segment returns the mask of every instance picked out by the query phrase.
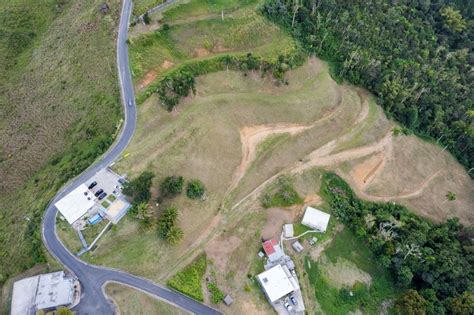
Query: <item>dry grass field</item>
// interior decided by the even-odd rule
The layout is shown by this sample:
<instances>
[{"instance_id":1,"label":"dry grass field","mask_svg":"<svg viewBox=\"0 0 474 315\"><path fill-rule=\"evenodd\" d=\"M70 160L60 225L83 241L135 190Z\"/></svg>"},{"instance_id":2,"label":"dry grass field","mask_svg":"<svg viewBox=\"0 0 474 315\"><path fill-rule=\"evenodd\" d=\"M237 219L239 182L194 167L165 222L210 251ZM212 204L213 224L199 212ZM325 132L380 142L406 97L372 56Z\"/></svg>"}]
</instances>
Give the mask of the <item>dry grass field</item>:
<instances>
[{"instance_id":1,"label":"dry grass field","mask_svg":"<svg viewBox=\"0 0 474 315\"><path fill-rule=\"evenodd\" d=\"M160 315L184 315L189 314L179 308L160 300L141 291L130 288L126 286L114 283L110 283L105 287L105 291L108 296L114 303L116 314L121 315L147 315L151 314Z\"/></svg>"},{"instance_id":2,"label":"dry grass field","mask_svg":"<svg viewBox=\"0 0 474 315\"><path fill-rule=\"evenodd\" d=\"M474 191L471 179L466 176L462 167L442 148L412 136L392 136L394 126L366 92L352 86L336 84L330 77L327 65L312 57L306 64L288 73L289 86L277 86L272 79L255 73L245 77L240 73L226 70L197 78L197 94L182 101L174 112L169 113L157 105L153 96L140 107L138 129L123 159L117 164L117 170L132 177L147 169L157 174L152 188L154 199L158 194L158 184L165 176L174 175L200 179L207 188L207 199L203 201L191 201L183 195L166 202L176 205L180 211L178 224L184 231L184 240L176 246L169 246L158 238L155 231L142 230L134 218L127 218L101 240L97 249L85 256L88 261L125 269L163 283L200 253L206 252L210 260L210 268L216 272L219 286L236 297L236 303L230 308L222 306L226 313L258 312L267 313L269 310L256 286L249 281L247 275L260 269L257 257L260 237L278 236L281 223L290 222L301 215L302 207L263 210L257 197L280 174L289 174L295 178L295 187L308 204L318 205L322 202L318 195L320 174L324 170L333 170L349 182L363 199L395 201L405 204L413 211L436 222L456 215L463 223L473 224L472 211ZM355 276L362 277L369 271L357 271L344 255L340 263L337 259L331 264L350 266ZM447 190L457 193L457 201L444 201ZM329 274L333 265L326 264ZM444 176L436 175L441 168Z\"/></svg>"}]
</instances>

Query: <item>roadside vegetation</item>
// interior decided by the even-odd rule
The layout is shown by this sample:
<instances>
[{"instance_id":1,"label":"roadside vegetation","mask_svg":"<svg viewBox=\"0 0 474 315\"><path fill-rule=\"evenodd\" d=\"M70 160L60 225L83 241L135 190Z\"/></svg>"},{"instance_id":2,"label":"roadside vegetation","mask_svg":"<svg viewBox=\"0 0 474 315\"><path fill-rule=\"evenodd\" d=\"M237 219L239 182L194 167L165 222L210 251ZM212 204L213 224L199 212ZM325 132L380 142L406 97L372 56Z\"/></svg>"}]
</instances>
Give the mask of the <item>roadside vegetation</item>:
<instances>
[{"instance_id":1,"label":"roadside vegetation","mask_svg":"<svg viewBox=\"0 0 474 315\"><path fill-rule=\"evenodd\" d=\"M0 202L2 209L0 220L0 284L9 277L47 260L40 238L42 213L53 196L65 182L89 166L113 141L119 126L120 110L115 58L115 37L121 1L108 1L110 9L105 15L99 11L101 1L91 1L79 6L69 1L56 0L38 1L9 0L0 2L0 115L0 172L2 176L0 183Z\"/></svg>"},{"instance_id":2,"label":"roadside vegetation","mask_svg":"<svg viewBox=\"0 0 474 315\"><path fill-rule=\"evenodd\" d=\"M203 301L204 299L203 291L202 286L203 277L206 271L207 265L207 259L205 254L200 254L193 262L177 273L168 280L167 285L174 289L191 297L199 301Z\"/></svg>"},{"instance_id":3,"label":"roadside vegetation","mask_svg":"<svg viewBox=\"0 0 474 315\"><path fill-rule=\"evenodd\" d=\"M373 1L352 2L343 0L321 1L316 6L312 1L303 2L291 0L266 0L261 10L264 15L290 31L308 51L328 60L334 65L334 74L355 84L364 86L374 93L387 113L412 130L437 141L448 148L468 170L474 167L474 103L473 99L474 82L471 78L474 36L472 3L465 1L428 2L422 1L400 1L395 4ZM401 33L406 40L399 41Z\"/></svg>"}]
</instances>

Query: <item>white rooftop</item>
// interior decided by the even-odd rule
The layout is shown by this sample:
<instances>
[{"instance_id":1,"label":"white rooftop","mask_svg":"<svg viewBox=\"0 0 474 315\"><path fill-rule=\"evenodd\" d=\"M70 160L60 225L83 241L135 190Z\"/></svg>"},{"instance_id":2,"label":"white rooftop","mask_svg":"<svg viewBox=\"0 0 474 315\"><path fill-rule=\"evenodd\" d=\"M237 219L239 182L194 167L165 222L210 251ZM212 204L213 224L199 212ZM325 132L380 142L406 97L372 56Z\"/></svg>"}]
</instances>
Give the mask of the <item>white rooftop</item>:
<instances>
[{"instance_id":1,"label":"white rooftop","mask_svg":"<svg viewBox=\"0 0 474 315\"><path fill-rule=\"evenodd\" d=\"M81 184L81 185L72 191L60 200L54 204L59 211L66 219L71 225L73 223L85 214L94 204L94 196L92 192L88 190L87 186L85 184ZM84 193L87 192L87 195Z\"/></svg>"},{"instance_id":2,"label":"white rooftop","mask_svg":"<svg viewBox=\"0 0 474 315\"><path fill-rule=\"evenodd\" d=\"M330 215L324 212L314 208L308 206L306 209L305 213L302 220L302 224L311 228L317 230L321 232L325 232L329 223L330 217Z\"/></svg>"},{"instance_id":3,"label":"white rooftop","mask_svg":"<svg viewBox=\"0 0 474 315\"><path fill-rule=\"evenodd\" d=\"M257 278L259 281L268 298L272 303L295 290L287 275L280 264L278 264L270 269L258 275Z\"/></svg>"},{"instance_id":4,"label":"white rooftop","mask_svg":"<svg viewBox=\"0 0 474 315\"><path fill-rule=\"evenodd\" d=\"M11 315L23 315L36 314L36 310L49 309L53 309L57 307L72 304L74 297L74 282L72 278L66 277L63 271L45 274L20 280L14 283L12 299Z\"/></svg>"}]
</instances>

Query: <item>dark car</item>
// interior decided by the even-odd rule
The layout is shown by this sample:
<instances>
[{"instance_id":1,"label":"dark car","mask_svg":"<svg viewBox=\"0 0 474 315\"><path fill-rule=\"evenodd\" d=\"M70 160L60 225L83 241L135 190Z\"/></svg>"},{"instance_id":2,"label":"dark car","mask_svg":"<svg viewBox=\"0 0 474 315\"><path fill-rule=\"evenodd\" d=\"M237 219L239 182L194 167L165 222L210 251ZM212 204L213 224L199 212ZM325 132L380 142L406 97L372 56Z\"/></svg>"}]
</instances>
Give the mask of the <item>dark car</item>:
<instances>
[{"instance_id":1,"label":"dark car","mask_svg":"<svg viewBox=\"0 0 474 315\"><path fill-rule=\"evenodd\" d=\"M96 186L97 184L97 182L95 181L91 183L88 187L89 190Z\"/></svg>"},{"instance_id":2,"label":"dark car","mask_svg":"<svg viewBox=\"0 0 474 315\"><path fill-rule=\"evenodd\" d=\"M103 189L99 189L95 194L96 198L97 197L101 194L103 193Z\"/></svg>"},{"instance_id":3,"label":"dark car","mask_svg":"<svg viewBox=\"0 0 474 315\"><path fill-rule=\"evenodd\" d=\"M125 184L126 182L127 181L123 178L119 178L118 181L120 184Z\"/></svg>"},{"instance_id":4,"label":"dark car","mask_svg":"<svg viewBox=\"0 0 474 315\"><path fill-rule=\"evenodd\" d=\"M290 299L294 306L295 304L296 306L297 302L294 296L290 296Z\"/></svg>"},{"instance_id":5,"label":"dark car","mask_svg":"<svg viewBox=\"0 0 474 315\"><path fill-rule=\"evenodd\" d=\"M100 195L98 198L100 200L101 200L107 196L107 193L104 192L101 194Z\"/></svg>"}]
</instances>

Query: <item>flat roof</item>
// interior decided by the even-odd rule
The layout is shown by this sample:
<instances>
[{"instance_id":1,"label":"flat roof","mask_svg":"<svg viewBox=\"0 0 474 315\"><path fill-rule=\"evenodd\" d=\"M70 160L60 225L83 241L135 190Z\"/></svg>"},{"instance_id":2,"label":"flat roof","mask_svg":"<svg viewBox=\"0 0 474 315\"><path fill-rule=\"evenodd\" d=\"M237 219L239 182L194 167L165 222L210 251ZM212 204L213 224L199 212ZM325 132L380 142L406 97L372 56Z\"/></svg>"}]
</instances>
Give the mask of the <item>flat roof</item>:
<instances>
[{"instance_id":1,"label":"flat roof","mask_svg":"<svg viewBox=\"0 0 474 315\"><path fill-rule=\"evenodd\" d=\"M71 304L74 298L74 283L73 279L65 276L64 271L58 271L60 272L49 273L23 279L15 282L13 288L11 315L25 315L36 314L36 310L50 309Z\"/></svg>"},{"instance_id":2,"label":"flat roof","mask_svg":"<svg viewBox=\"0 0 474 315\"><path fill-rule=\"evenodd\" d=\"M268 270L261 273L257 277L261 285L267 296L272 303L295 290L287 275L280 264L277 265Z\"/></svg>"},{"instance_id":3,"label":"flat roof","mask_svg":"<svg viewBox=\"0 0 474 315\"><path fill-rule=\"evenodd\" d=\"M330 217L330 215L324 212L314 208L308 206L306 209L305 213L302 220L302 224L314 229L318 230L322 232L325 232L329 223Z\"/></svg>"},{"instance_id":4,"label":"flat roof","mask_svg":"<svg viewBox=\"0 0 474 315\"><path fill-rule=\"evenodd\" d=\"M111 221L115 224L124 216L127 210L131 207L130 203L119 197L117 197L110 205L107 209L103 210L103 211L106 215L110 221Z\"/></svg>"},{"instance_id":5,"label":"flat roof","mask_svg":"<svg viewBox=\"0 0 474 315\"><path fill-rule=\"evenodd\" d=\"M92 192L88 190L87 186L85 184L81 184L81 185L72 191L60 200L54 204L59 211L66 219L71 225L73 223L85 214L95 204L94 199L95 198ZM87 193L87 195L84 194Z\"/></svg>"}]
</instances>

